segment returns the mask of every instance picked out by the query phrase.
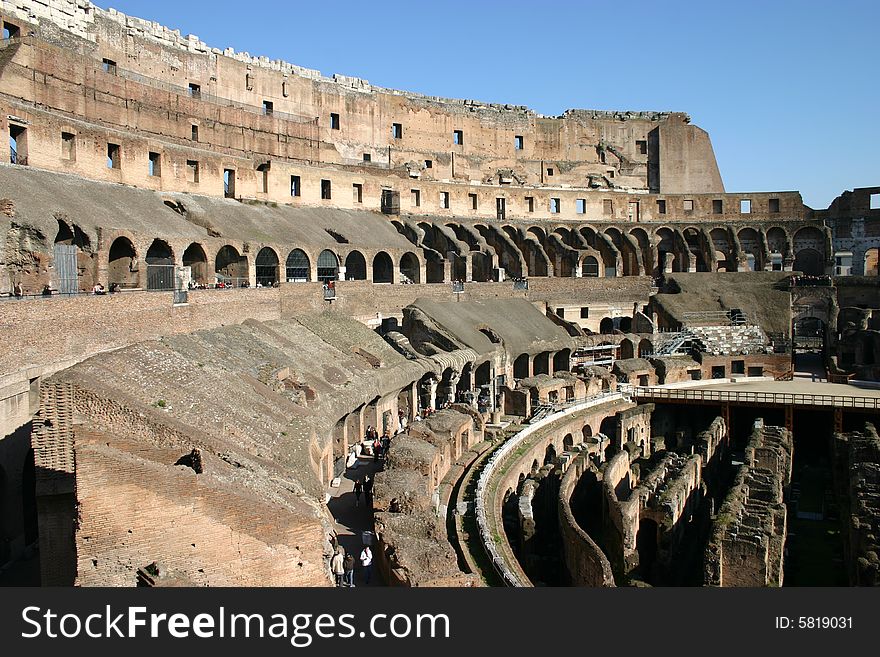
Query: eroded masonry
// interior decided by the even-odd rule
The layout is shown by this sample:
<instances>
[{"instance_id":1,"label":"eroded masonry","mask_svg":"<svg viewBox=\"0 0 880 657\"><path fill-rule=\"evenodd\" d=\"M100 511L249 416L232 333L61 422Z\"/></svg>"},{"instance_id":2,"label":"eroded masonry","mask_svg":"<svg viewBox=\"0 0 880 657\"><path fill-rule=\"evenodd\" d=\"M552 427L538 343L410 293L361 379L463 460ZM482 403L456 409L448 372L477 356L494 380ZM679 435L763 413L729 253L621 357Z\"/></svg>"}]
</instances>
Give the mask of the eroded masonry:
<instances>
[{"instance_id":1,"label":"eroded masonry","mask_svg":"<svg viewBox=\"0 0 880 657\"><path fill-rule=\"evenodd\" d=\"M727 192L707 134L681 112L570 110L551 118L522 107L418 95L208 45L189 35L80 0L0 0L0 126L10 146L0 171L0 583L137 586L329 586L331 554L373 541L377 583L408 586L877 585L880 377L880 187L847 190L826 209L807 208L798 192Z\"/></svg>"}]
</instances>

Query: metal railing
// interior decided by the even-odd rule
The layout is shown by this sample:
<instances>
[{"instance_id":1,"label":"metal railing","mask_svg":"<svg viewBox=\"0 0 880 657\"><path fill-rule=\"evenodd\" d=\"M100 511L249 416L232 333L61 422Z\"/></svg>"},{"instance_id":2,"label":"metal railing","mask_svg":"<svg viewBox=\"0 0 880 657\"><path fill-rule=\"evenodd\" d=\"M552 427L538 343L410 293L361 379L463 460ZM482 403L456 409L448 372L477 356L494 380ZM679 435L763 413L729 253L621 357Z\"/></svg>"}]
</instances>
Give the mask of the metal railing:
<instances>
[{"instance_id":1,"label":"metal railing","mask_svg":"<svg viewBox=\"0 0 880 657\"><path fill-rule=\"evenodd\" d=\"M637 398L644 398L703 402L708 403L729 403L782 406L802 406L880 410L880 398L849 395L835 395L800 393L747 391L709 390L678 389L638 386L627 384L620 384L619 389Z\"/></svg>"}]
</instances>

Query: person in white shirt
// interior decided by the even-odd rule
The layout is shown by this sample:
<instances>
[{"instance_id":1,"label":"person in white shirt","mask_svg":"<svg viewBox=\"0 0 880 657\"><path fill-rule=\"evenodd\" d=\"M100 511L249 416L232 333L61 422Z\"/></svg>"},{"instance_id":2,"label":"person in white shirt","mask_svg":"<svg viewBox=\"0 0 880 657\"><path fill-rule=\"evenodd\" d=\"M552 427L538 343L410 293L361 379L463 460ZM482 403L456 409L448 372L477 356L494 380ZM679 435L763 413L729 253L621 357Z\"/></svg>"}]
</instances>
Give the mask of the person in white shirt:
<instances>
[{"instance_id":1,"label":"person in white shirt","mask_svg":"<svg viewBox=\"0 0 880 657\"><path fill-rule=\"evenodd\" d=\"M334 555L331 560L331 571L334 576L336 582L336 586L339 587L343 586L343 577L345 573L344 564L345 551L343 547L339 546L336 553Z\"/></svg>"},{"instance_id":2,"label":"person in white shirt","mask_svg":"<svg viewBox=\"0 0 880 657\"><path fill-rule=\"evenodd\" d=\"M365 545L360 555L360 561L363 568L364 569L365 583L369 585L371 577L373 556L369 546Z\"/></svg>"}]
</instances>

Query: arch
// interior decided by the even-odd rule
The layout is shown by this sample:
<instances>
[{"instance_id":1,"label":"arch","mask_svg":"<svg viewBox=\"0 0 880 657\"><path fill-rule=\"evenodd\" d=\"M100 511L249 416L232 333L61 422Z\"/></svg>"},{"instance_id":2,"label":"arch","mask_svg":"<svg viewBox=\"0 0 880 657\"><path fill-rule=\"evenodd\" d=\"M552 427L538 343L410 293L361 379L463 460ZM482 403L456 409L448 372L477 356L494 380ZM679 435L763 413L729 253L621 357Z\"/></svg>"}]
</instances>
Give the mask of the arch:
<instances>
[{"instance_id":1,"label":"arch","mask_svg":"<svg viewBox=\"0 0 880 657\"><path fill-rule=\"evenodd\" d=\"M246 286L249 274L249 265L246 257L241 255L236 248L230 245L225 245L218 252L215 259L215 274L219 282L222 282L237 287Z\"/></svg>"},{"instance_id":2,"label":"arch","mask_svg":"<svg viewBox=\"0 0 880 657\"><path fill-rule=\"evenodd\" d=\"M600 325L600 334L612 334L614 330L614 319L610 317L606 317L601 320Z\"/></svg>"},{"instance_id":3,"label":"arch","mask_svg":"<svg viewBox=\"0 0 880 657\"><path fill-rule=\"evenodd\" d=\"M631 332L632 326L632 318L628 316L622 316L615 322L616 328L622 332L627 333Z\"/></svg>"},{"instance_id":4,"label":"arch","mask_svg":"<svg viewBox=\"0 0 880 657\"><path fill-rule=\"evenodd\" d=\"M373 270L372 283L393 283L393 271L394 267L393 262L389 254L383 251L379 251L375 256L372 263Z\"/></svg>"},{"instance_id":5,"label":"arch","mask_svg":"<svg viewBox=\"0 0 880 657\"><path fill-rule=\"evenodd\" d=\"M545 351L538 354L534 357L533 366L533 371L534 375L545 374L549 375L550 361L550 353Z\"/></svg>"},{"instance_id":6,"label":"arch","mask_svg":"<svg viewBox=\"0 0 880 657\"><path fill-rule=\"evenodd\" d=\"M653 355L654 351L653 345L650 340L646 338L641 340L638 345L638 357L641 358L648 356Z\"/></svg>"},{"instance_id":7,"label":"arch","mask_svg":"<svg viewBox=\"0 0 880 657\"><path fill-rule=\"evenodd\" d=\"M256 281L259 286L274 286L278 281L279 258L277 254L271 247L264 247L258 253L255 260L255 265Z\"/></svg>"},{"instance_id":8,"label":"arch","mask_svg":"<svg viewBox=\"0 0 880 657\"><path fill-rule=\"evenodd\" d=\"M366 259L360 251L354 250L347 254L345 261L346 280L367 280Z\"/></svg>"},{"instance_id":9,"label":"arch","mask_svg":"<svg viewBox=\"0 0 880 657\"><path fill-rule=\"evenodd\" d=\"M582 441L586 444L593 435L592 427L589 424L585 424L581 430L582 436Z\"/></svg>"},{"instance_id":10,"label":"arch","mask_svg":"<svg viewBox=\"0 0 880 657\"><path fill-rule=\"evenodd\" d=\"M408 252L401 255L400 263L401 283L409 282L417 284L421 282L420 275L420 263L418 258L413 252ZM374 270L374 279L375 277L375 268Z\"/></svg>"},{"instance_id":11,"label":"arch","mask_svg":"<svg viewBox=\"0 0 880 657\"><path fill-rule=\"evenodd\" d=\"M583 258L581 266L581 277L599 277L599 261L593 256L588 255Z\"/></svg>"},{"instance_id":12,"label":"arch","mask_svg":"<svg viewBox=\"0 0 880 657\"><path fill-rule=\"evenodd\" d=\"M426 283L444 283L445 279L445 273L444 260L438 255L429 251L426 254Z\"/></svg>"},{"instance_id":13,"label":"arch","mask_svg":"<svg viewBox=\"0 0 880 657\"><path fill-rule=\"evenodd\" d=\"M310 281L311 267L309 259L307 255L303 250L296 248L289 253L286 262L286 278L287 282L306 282Z\"/></svg>"},{"instance_id":14,"label":"arch","mask_svg":"<svg viewBox=\"0 0 880 657\"><path fill-rule=\"evenodd\" d=\"M806 275L819 276L824 273L823 259L819 251L811 248L803 248L796 252L793 269Z\"/></svg>"},{"instance_id":15,"label":"arch","mask_svg":"<svg viewBox=\"0 0 880 657\"><path fill-rule=\"evenodd\" d=\"M646 230L642 228L633 228L628 232L636 241L641 252L646 275L652 275L655 271L655 266L653 255L653 250L651 246L651 241Z\"/></svg>"},{"instance_id":16,"label":"arch","mask_svg":"<svg viewBox=\"0 0 880 657\"><path fill-rule=\"evenodd\" d=\"M491 377L491 371L490 364L487 360L478 366L475 371L475 386L477 387L489 385Z\"/></svg>"},{"instance_id":17,"label":"arch","mask_svg":"<svg viewBox=\"0 0 880 657\"><path fill-rule=\"evenodd\" d=\"M133 288L138 286L137 253L131 241L125 237L118 237L112 243L109 251L108 274L108 282L111 284L115 283L123 288Z\"/></svg>"},{"instance_id":18,"label":"arch","mask_svg":"<svg viewBox=\"0 0 880 657\"><path fill-rule=\"evenodd\" d=\"M470 255L471 259L471 280L475 282L490 282L493 277L492 257L487 254L479 251L472 251Z\"/></svg>"},{"instance_id":19,"label":"arch","mask_svg":"<svg viewBox=\"0 0 880 657\"><path fill-rule=\"evenodd\" d=\"M655 232L658 239L657 247L658 257L658 265L661 269L661 273L668 271L675 273L688 271L688 264L681 250L676 248L676 235L669 227L661 227Z\"/></svg>"},{"instance_id":20,"label":"arch","mask_svg":"<svg viewBox=\"0 0 880 657\"><path fill-rule=\"evenodd\" d=\"M554 464L556 460L557 456L556 449L552 442L546 447L543 463L543 465Z\"/></svg>"},{"instance_id":21,"label":"arch","mask_svg":"<svg viewBox=\"0 0 880 657\"><path fill-rule=\"evenodd\" d=\"M208 283L208 277L207 256L205 251L201 244L197 243L192 243L186 249L183 254L182 261L184 267L189 267L191 278L194 282L203 285Z\"/></svg>"},{"instance_id":22,"label":"arch","mask_svg":"<svg viewBox=\"0 0 880 657\"><path fill-rule=\"evenodd\" d=\"M339 265L339 258L333 251L326 249L320 252L317 261L317 277L318 281L323 282L334 281L338 279Z\"/></svg>"},{"instance_id":23,"label":"arch","mask_svg":"<svg viewBox=\"0 0 880 657\"><path fill-rule=\"evenodd\" d=\"M521 354L514 360L514 379L524 379L529 377L529 354Z\"/></svg>"},{"instance_id":24,"label":"arch","mask_svg":"<svg viewBox=\"0 0 880 657\"><path fill-rule=\"evenodd\" d=\"M564 436L563 441L563 451L572 451L574 444L574 439L571 433L569 433Z\"/></svg>"},{"instance_id":25,"label":"arch","mask_svg":"<svg viewBox=\"0 0 880 657\"><path fill-rule=\"evenodd\" d=\"M703 236L700 230L695 227L687 227L683 234L686 246L690 254L694 256L696 272L709 272L709 267L702 246Z\"/></svg>"},{"instance_id":26,"label":"arch","mask_svg":"<svg viewBox=\"0 0 880 657\"><path fill-rule=\"evenodd\" d=\"M554 372L563 371L570 371L570 362L571 350L566 348L560 350L553 355L553 368Z\"/></svg>"},{"instance_id":27,"label":"arch","mask_svg":"<svg viewBox=\"0 0 880 657\"><path fill-rule=\"evenodd\" d=\"M789 243L787 233L780 227L771 227L766 234L766 239L769 251L772 259L773 253L783 257L781 258L777 257L778 264L774 261L773 266L773 270L782 270L782 259L789 255Z\"/></svg>"},{"instance_id":28,"label":"arch","mask_svg":"<svg viewBox=\"0 0 880 657\"><path fill-rule=\"evenodd\" d=\"M635 347L634 343L631 339L625 338L620 343L620 359L630 359L635 357Z\"/></svg>"},{"instance_id":29,"label":"arch","mask_svg":"<svg viewBox=\"0 0 880 657\"><path fill-rule=\"evenodd\" d=\"M763 255L761 243L761 238L758 232L752 228L743 228L737 234L740 244L741 252L745 254L749 269L752 271L759 271L763 269Z\"/></svg>"}]
</instances>

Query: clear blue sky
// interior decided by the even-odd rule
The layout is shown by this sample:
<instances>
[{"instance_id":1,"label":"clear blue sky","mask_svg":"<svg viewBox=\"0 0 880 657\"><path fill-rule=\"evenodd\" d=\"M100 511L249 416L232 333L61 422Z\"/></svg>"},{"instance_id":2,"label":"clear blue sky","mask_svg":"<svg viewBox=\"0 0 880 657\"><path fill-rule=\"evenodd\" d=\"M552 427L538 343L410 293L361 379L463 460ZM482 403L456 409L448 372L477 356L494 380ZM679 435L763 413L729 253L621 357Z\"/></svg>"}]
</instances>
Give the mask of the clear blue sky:
<instances>
[{"instance_id":1,"label":"clear blue sky","mask_svg":"<svg viewBox=\"0 0 880 657\"><path fill-rule=\"evenodd\" d=\"M880 185L880 0L780 0L720 0L683 2L676 0L535 1L509 0L310 1L154 0L99 0L98 4L161 23L199 37L212 46L283 59L306 67L364 78L377 85L442 96L526 105L543 114L556 115L568 108L677 110L689 113L694 123L709 131L727 191L800 191L809 206L822 209L847 188Z\"/></svg>"}]
</instances>

